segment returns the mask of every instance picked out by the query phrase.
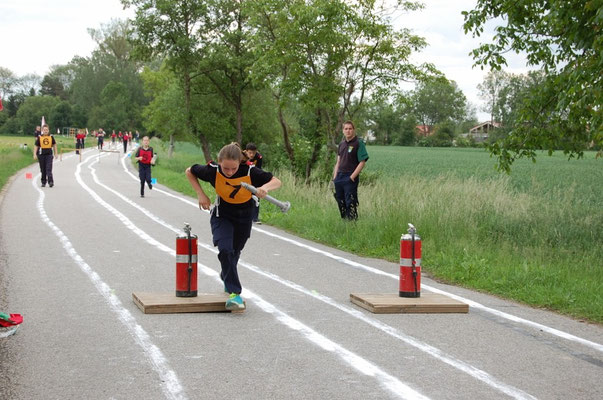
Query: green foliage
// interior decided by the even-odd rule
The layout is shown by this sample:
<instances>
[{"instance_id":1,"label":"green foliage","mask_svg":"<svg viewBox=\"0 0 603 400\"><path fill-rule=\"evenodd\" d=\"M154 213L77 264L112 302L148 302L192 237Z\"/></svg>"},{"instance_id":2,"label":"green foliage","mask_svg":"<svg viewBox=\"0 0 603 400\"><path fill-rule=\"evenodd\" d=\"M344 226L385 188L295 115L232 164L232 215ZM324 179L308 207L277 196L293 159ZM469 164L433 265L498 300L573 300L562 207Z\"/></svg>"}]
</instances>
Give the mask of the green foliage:
<instances>
[{"instance_id":1,"label":"green foliage","mask_svg":"<svg viewBox=\"0 0 603 400\"><path fill-rule=\"evenodd\" d=\"M33 132L36 126L40 124L42 116L47 117L47 123L51 122L48 119L54 108L60 103L60 99L48 96L30 96L32 97L27 97L23 104L19 107L16 117L19 130L11 133L29 134ZM57 127L51 126L52 129Z\"/></svg>"},{"instance_id":2,"label":"green foliage","mask_svg":"<svg viewBox=\"0 0 603 400\"><path fill-rule=\"evenodd\" d=\"M431 126L449 121L455 121L459 122L465 119L466 103L466 98L454 81L449 81L445 79L439 79L437 80L429 80L418 84L412 95L412 99L413 111L417 119L423 125L429 125Z\"/></svg>"},{"instance_id":3,"label":"green foliage","mask_svg":"<svg viewBox=\"0 0 603 400\"><path fill-rule=\"evenodd\" d=\"M255 79L264 82L269 82L281 113L294 103L299 111L299 134L310 143L311 153L304 166L300 165L297 148L285 146L290 161L297 170L303 169L308 180L326 144L333 151L341 134L341 125L345 119L353 118L361 107L366 93L370 91L385 97L394 90L401 79L421 79L436 72L431 65L415 65L408 61L411 53L424 47L425 41L407 30L395 31L374 2L363 2L353 5L343 1L314 0L262 1L251 2L254 12L251 19L256 33L254 38L259 57L252 70ZM282 131L286 143L293 140L286 121L281 121ZM419 7L415 2L403 2L398 7L408 9Z\"/></svg>"},{"instance_id":4,"label":"green foliage","mask_svg":"<svg viewBox=\"0 0 603 400\"><path fill-rule=\"evenodd\" d=\"M538 0L529 2L529 7L523 2L507 0L479 0L475 9L464 13L465 18L464 29L479 37L486 23L492 19L502 17L507 21L506 25L497 27L493 43L485 43L472 52L476 64L497 70L506 64L505 52L526 52L528 64L541 67L545 73L542 82L529 88L517 110L517 122L508 136L490 146L490 152L498 157L500 169L509 171L512 164L517 158L526 157L535 160L537 149L546 149L550 155L557 148L570 157L576 156L581 157L589 145L601 147L603 143L603 93L600 89L602 85L603 57L603 40L600 33L602 18L600 1L571 2Z\"/></svg>"},{"instance_id":5,"label":"green foliage","mask_svg":"<svg viewBox=\"0 0 603 400\"><path fill-rule=\"evenodd\" d=\"M72 118L71 120L72 109L70 103L66 101L61 101L55 105L50 114L48 120L50 125L56 128L68 127L72 126Z\"/></svg>"}]
</instances>

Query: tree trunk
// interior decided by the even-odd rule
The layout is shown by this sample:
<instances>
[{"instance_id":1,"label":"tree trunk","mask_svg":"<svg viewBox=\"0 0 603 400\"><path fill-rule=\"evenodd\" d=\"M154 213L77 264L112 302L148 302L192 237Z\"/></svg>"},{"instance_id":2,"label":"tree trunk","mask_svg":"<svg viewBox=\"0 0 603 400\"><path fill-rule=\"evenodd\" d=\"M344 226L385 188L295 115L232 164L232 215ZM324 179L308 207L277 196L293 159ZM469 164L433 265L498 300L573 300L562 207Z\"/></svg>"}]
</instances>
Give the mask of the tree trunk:
<instances>
[{"instance_id":1,"label":"tree trunk","mask_svg":"<svg viewBox=\"0 0 603 400\"><path fill-rule=\"evenodd\" d=\"M281 105L279 103L278 110L278 117L282 130L284 143L286 152L292 166L296 165L295 164L294 150L291 144L289 136L289 129L283 114Z\"/></svg>"},{"instance_id":2,"label":"tree trunk","mask_svg":"<svg viewBox=\"0 0 603 400\"><path fill-rule=\"evenodd\" d=\"M168 151L168 158L172 158L174 150L174 135L172 134L170 134L170 139Z\"/></svg>"},{"instance_id":3,"label":"tree trunk","mask_svg":"<svg viewBox=\"0 0 603 400\"><path fill-rule=\"evenodd\" d=\"M237 131L236 140L241 146L241 148L244 148L244 144L242 142L242 121L243 117L242 108L242 103L241 98L236 99L238 100L236 104L236 129Z\"/></svg>"},{"instance_id":4,"label":"tree trunk","mask_svg":"<svg viewBox=\"0 0 603 400\"><path fill-rule=\"evenodd\" d=\"M187 119L187 125L191 133L200 140L206 163L212 160L207 139L201 132L200 133L194 123L191 102L191 79L190 74L187 67L183 74L185 96L185 100Z\"/></svg>"}]
</instances>

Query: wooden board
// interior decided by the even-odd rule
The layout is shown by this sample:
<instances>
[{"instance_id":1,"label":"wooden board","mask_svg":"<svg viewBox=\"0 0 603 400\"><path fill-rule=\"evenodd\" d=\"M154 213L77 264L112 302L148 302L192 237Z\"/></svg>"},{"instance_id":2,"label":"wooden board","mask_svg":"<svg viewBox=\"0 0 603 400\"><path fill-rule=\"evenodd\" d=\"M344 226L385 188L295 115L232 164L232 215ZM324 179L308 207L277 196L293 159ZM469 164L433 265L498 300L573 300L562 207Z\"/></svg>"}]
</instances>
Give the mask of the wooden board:
<instances>
[{"instance_id":1,"label":"wooden board","mask_svg":"<svg viewBox=\"0 0 603 400\"><path fill-rule=\"evenodd\" d=\"M468 313L469 306L466 304L441 294L429 293L421 293L421 297L415 298L409 298L401 297L397 294L350 294L350 300L355 304L369 311L380 314L389 313Z\"/></svg>"},{"instance_id":2,"label":"wooden board","mask_svg":"<svg viewBox=\"0 0 603 400\"><path fill-rule=\"evenodd\" d=\"M177 297L172 293L160 293L132 292L133 302L140 308L143 313L148 314L175 313L223 312L232 312L225 308L225 303L228 298L228 294L224 293L217 294L203 293L198 293L198 297ZM234 313L244 312L242 311L231 311Z\"/></svg>"}]
</instances>

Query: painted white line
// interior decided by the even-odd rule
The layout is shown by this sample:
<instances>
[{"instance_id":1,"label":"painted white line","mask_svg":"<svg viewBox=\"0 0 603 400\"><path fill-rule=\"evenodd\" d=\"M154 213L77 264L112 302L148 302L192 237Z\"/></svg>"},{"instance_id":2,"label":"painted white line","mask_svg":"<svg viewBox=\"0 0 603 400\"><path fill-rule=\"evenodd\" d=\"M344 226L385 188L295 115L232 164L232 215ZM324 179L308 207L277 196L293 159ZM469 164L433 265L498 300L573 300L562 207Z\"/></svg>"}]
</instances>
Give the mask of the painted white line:
<instances>
[{"instance_id":1,"label":"painted white line","mask_svg":"<svg viewBox=\"0 0 603 400\"><path fill-rule=\"evenodd\" d=\"M154 369L158 374L162 382L161 387L164 394L168 399L181 400L187 399L179 380L175 373L170 367L166 359L159 348L152 342L147 332L138 324L133 316L122 304L118 297L113 294L111 289L101 278L84 260L77 252L68 238L50 219L46 213L44 207L44 202L45 194L36 184L34 179L31 184L39 193L37 208L40 214L42 220L55 234L59 239L63 247L67 253L87 276L104 299L149 359ZM38 178L39 174L35 177Z\"/></svg>"},{"instance_id":2,"label":"painted white line","mask_svg":"<svg viewBox=\"0 0 603 400\"><path fill-rule=\"evenodd\" d=\"M279 310L273 305L249 289L244 289L244 296L251 300L264 311L274 315L277 320L289 328L302 333L303 337L325 350L333 353L350 366L365 375L376 379L381 386L402 399L428 399L428 398L383 370L376 365L339 345L296 319ZM95 200L115 216L129 229L139 237L158 249L175 256L175 251L157 241L137 226L123 214L100 198L100 196L84 183L79 174L79 164L76 173L76 179L82 188L88 192ZM222 282L217 272L198 262L199 270L212 277L218 282ZM91 160L87 159L84 164Z\"/></svg>"},{"instance_id":3,"label":"painted white line","mask_svg":"<svg viewBox=\"0 0 603 400\"><path fill-rule=\"evenodd\" d=\"M590 347L603 353L603 345L571 334L542 324L509 314L486 306L482 304L464 297L442 290L426 284L422 283L422 287L430 291L448 296L452 298L466 303L470 306L495 315L501 318L532 327L558 337ZM399 276L341 257L334 254L305 244L295 240L278 235L261 228L254 226L253 229L259 232L275 238L279 239L321 255L328 257L341 263L379 275L387 276L399 281ZM198 209L198 204L167 192L160 190L156 190L160 192L184 202ZM125 171L135 179L137 179L126 167L122 160L122 164Z\"/></svg>"},{"instance_id":4,"label":"painted white line","mask_svg":"<svg viewBox=\"0 0 603 400\"><path fill-rule=\"evenodd\" d=\"M297 291L310 296L372 326L391 336L408 344L449 365L481 381L492 388L500 391L516 399L536 399L533 396L519 389L504 383L487 373L461 360L457 359L426 343L422 342L411 336L407 335L388 325L353 308L341 304L329 297L314 292L300 285L282 278L275 274L264 271L258 267L240 260L238 264L258 274ZM92 171L92 175L95 182L141 212L145 216L176 233L182 233L181 231L157 216L149 210L139 205L115 190L100 182L91 162L88 168ZM198 242L198 246L215 254L219 253L213 246Z\"/></svg>"},{"instance_id":5,"label":"painted white line","mask_svg":"<svg viewBox=\"0 0 603 400\"><path fill-rule=\"evenodd\" d=\"M502 318L533 327L540 330L567 340L579 343L603 352L603 345L590 341L557 329L522 318L485 306L482 304L458 295L422 283L422 288L426 288L430 291L448 296L452 298L466 303L472 307L488 312ZM325 256L347 265L372 273L389 277L398 281L400 276L389 273L380 270L333 254L327 251L321 250L289 238L283 237L263 229L254 227L257 230L269 236L280 239L295 245Z\"/></svg>"}]
</instances>

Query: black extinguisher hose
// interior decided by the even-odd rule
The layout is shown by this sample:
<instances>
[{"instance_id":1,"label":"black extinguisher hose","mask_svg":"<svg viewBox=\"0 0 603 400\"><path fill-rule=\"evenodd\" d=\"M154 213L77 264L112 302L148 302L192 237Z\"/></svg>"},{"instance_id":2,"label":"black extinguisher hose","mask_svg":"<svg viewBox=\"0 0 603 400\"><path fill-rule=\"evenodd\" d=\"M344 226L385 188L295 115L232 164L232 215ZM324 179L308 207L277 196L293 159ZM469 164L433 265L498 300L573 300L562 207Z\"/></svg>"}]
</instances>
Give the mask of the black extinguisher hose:
<instances>
[{"instance_id":1,"label":"black extinguisher hose","mask_svg":"<svg viewBox=\"0 0 603 400\"><path fill-rule=\"evenodd\" d=\"M416 298L418 294L417 279L417 272L416 268L415 251L415 234L414 229L411 234L412 236L412 240L411 244L412 248L411 252L412 262L412 273L414 282L415 296Z\"/></svg>"},{"instance_id":2,"label":"black extinguisher hose","mask_svg":"<svg viewBox=\"0 0 603 400\"><path fill-rule=\"evenodd\" d=\"M188 294L192 293L191 292L191 277L193 268L192 267L192 243L191 239L190 230L187 231L188 247Z\"/></svg>"}]
</instances>

